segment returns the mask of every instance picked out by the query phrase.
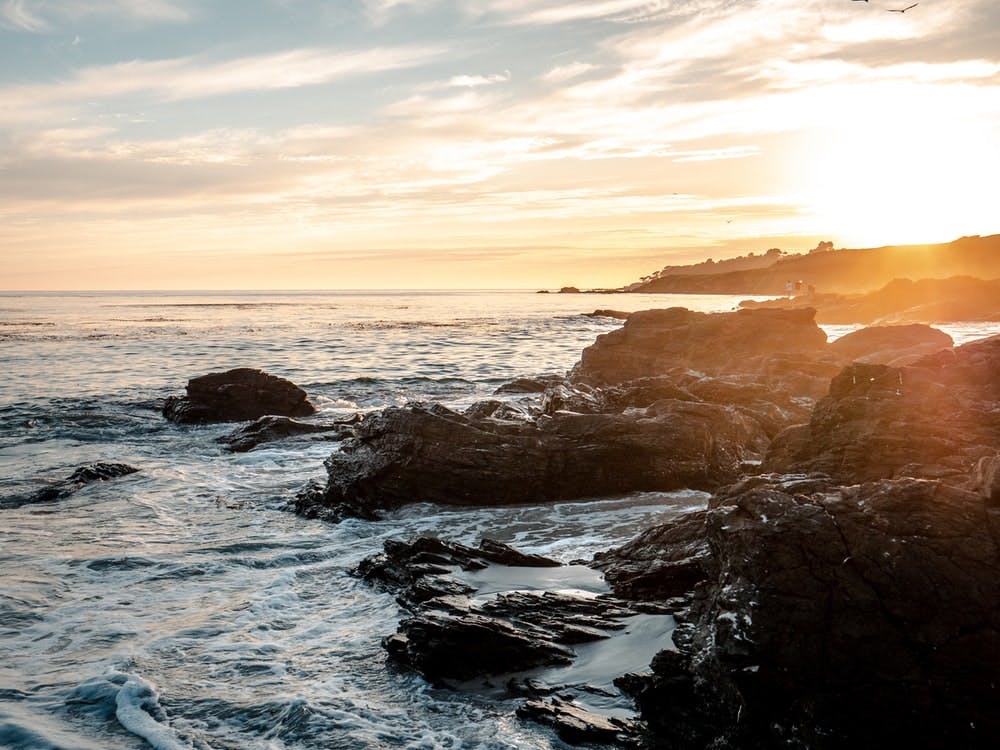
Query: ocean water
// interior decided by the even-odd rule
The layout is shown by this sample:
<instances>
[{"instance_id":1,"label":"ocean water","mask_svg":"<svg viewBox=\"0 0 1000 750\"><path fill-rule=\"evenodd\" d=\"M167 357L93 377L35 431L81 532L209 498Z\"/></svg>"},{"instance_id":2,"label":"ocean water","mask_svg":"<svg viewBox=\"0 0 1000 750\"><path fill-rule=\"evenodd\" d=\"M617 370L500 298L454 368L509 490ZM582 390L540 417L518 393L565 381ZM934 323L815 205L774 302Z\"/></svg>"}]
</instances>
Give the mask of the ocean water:
<instances>
[{"instance_id":1,"label":"ocean water","mask_svg":"<svg viewBox=\"0 0 1000 750\"><path fill-rule=\"evenodd\" d=\"M308 390L323 419L423 399L464 407L513 377L567 371L596 336L621 324L614 320L581 316L599 306L630 310L679 305L707 311L733 309L738 297L624 295L538 295L526 292L184 293L0 294L0 496L32 491L93 461L122 461L140 468L140 473L87 487L66 501L0 510L0 748L97 750L163 749L284 750L315 748L563 748L550 731L515 718L515 702L477 693L434 690L419 677L387 665L379 639L394 631L401 613L391 596L358 582L348 571L385 541L431 534L475 545L484 535L569 562L624 541L646 527L706 502L701 492L652 493L546 506L487 509L411 506L377 523L350 521L335 525L301 519L280 509L308 480L323 477L322 460L337 446L325 441L296 440L269 444L247 454L229 454L213 441L234 425L178 426L158 414L162 398L182 392L188 377L248 365L289 378ZM668 638L659 623L637 625L630 654ZM581 670L607 669L607 652L581 654ZM960 341L993 332L988 325L951 328Z\"/></svg>"}]
</instances>

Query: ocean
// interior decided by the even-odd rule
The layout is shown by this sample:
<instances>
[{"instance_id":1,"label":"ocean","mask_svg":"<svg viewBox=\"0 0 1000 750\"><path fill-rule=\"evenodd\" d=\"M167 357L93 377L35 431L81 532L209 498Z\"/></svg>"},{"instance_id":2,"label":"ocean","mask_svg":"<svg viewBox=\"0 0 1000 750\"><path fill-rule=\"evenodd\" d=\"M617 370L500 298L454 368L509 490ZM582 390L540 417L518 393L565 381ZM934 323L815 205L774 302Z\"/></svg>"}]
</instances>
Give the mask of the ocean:
<instances>
[{"instance_id":1,"label":"ocean","mask_svg":"<svg viewBox=\"0 0 1000 750\"><path fill-rule=\"evenodd\" d=\"M360 560L381 550L384 541L427 534L475 545L484 536L568 562L623 542L644 528L706 503L700 492L651 493L552 505L494 509L409 506L377 522L347 521L337 525L299 518L281 508L309 480L325 478L322 463L336 443L301 439L268 444L246 454L230 454L213 440L235 425L179 426L160 416L159 405L194 376L235 367L257 367L292 380L309 392L322 420L414 401L438 401L460 409L514 377L567 372L597 335L620 325L620 320L582 316L598 307L632 310L681 305L702 311L733 310L738 297L662 295L544 295L527 292L263 292L0 293L0 497L29 492L95 461L127 462L140 472L88 487L62 502L0 509L0 748L87 750L303 750L315 748L563 748L551 731L515 718L516 701L469 691L443 691L387 663L379 640L394 631L402 613L392 596L361 583L348 573ZM945 326L959 342L996 332L997 324ZM627 651L639 669L665 635L660 631ZM609 659L594 652L580 656L591 667Z\"/></svg>"}]
</instances>

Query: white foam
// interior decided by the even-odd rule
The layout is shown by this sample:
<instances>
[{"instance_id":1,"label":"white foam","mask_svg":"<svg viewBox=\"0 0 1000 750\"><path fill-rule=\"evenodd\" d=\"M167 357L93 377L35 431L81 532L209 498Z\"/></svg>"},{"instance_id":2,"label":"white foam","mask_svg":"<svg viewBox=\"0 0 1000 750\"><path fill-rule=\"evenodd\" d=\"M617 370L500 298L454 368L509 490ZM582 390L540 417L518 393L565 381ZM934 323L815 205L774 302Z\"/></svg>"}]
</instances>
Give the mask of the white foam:
<instances>
[{"instance_id":1,"label":"white foam","mask_svg":"<svg viewBox=\"0 0 1000 750\"><path fill-rule=\"evenodd\" d=\"M151 685L134 676L130 676L121 687L116 698L116 718L127 730L143 739L157 750L191 750L192 746L180 740L169 726L159 722L147 711L150 707L162 715L163 712L158 700L158 695Z\"/></svg>"}]
</instances>

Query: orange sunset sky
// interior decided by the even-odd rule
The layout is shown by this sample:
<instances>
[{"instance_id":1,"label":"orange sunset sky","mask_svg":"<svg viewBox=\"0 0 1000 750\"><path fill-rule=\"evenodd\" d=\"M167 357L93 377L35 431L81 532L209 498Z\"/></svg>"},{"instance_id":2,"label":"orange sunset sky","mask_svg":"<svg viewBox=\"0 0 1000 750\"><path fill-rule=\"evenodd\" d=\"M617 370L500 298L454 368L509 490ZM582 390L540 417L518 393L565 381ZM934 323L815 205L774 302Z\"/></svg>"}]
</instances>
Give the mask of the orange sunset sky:
<instances>
[{"instance_id":1,"label":"orange sunset sky","mask_svg":"<svg viewBox=\"0 0 1000 750\"><path fill-rule=\"evenodd\" d=\"M828 238L839 247L950 240L962 235L998 233L997 188L1000 159L1000 4L994 0L924 0L905 13L888 12L910 3L840 0L466 0L254 0L241 3L192 0L0 0L0 289L487 288L621 285L665 265L768 249L807 249Z\"/></svg>"}]
</instances>

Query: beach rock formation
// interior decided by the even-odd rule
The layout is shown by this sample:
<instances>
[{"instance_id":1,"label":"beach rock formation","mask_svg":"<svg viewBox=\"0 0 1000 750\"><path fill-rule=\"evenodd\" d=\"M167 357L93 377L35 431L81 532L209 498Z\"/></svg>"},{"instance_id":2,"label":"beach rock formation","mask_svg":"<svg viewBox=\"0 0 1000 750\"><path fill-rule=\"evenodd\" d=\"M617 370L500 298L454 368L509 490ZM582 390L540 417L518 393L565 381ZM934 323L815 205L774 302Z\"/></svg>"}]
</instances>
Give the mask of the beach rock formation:
<instances>
[{"instance_id":1,"label":"beach rock formation","mask_svg":"<svg viewBox=\"0 0 1000 750\"><path fill-rule=\"evenodd\" d=\"M397 602L412 610L424 602L437 597L471 594L474 589L451 576L454 570L470 571L483 569L492 564L522 567L559 567L562 563L539 555L527 554L494 540L483 539L476 548L431 537L421 537L411 542L388 540L383 544L383 553L364 559L352 573L368 583L396 594Z\"/></svg>"},{"instance_id":2,"label":"beach rock formation","mask_svg":"<svg viewBox=\"0 0 1000 750\"><path fill-rule=\"evenodd\" d=\"M247 452L265 443L302 435L325 433L334 433L332 440L350 435L350 426L360 420L360 415L356 415L353 419L334 423L318 424L297 421L287 417L273 416L264 416L225 435L216 438L216 442L224 444L230 452Z\"/></svg>"},{"instance_id":3,"label":"beach rock formation","mask_svg":"<svg viewBox=\"0 0 1000 750\"><path fill-rule=\"evenodd\" d=\"M35 503L52 502L67 498L91 483L105 481L138 472L139 469L127 464L98 462L78 468L67 478L55 482L35 492L25 495L20 495L0 498L0 508L16 508Z\"/></svg>"},{"instance_id":4,"label":"beach rock formation","mask_svg":"<svg viewBox=\"0 0 1000 750\"><path fill-rule=\"evenodd\" d=\"M839 338L829 344L828 348L837 358L845 363L856 362L871 364L903 365L911 363L924 356L953 346L954 341L947 333L923 324L908 324L910 325L872 326L854 331Z\"/></svg>"},{"instance_id":5,"label":"beach rock formation","mask_svg":"<svg viewBox=\"0 0 1000 750\"><path fill-rule=\"evenodd\" d=\"M943 323L961 321L1000 321L1000 279L996 279L994 274L991 280L962 276L943 279L925 278L918 280L903 278L894 279L878 290L862 294L825 294L760 301L745 301L740 303L741 308L754 310L769 309L814 308L818 322L825 325L931 323Z\"/></svg>"},{"instance_id":6,"label":"beach rock formation","mask_svg":"<svg viewBox=\"0 0 1000 750\"><path fill-rule=\"evenodd\" d=\"M316 410L308 400L306 392L288 380L251 368L239 368L222 372L209 374L188 380L185 397L167 397L162 412L168 420L180 423L205 423L253 420L266 415L294 417L310 416Z\"/></svg>"},{"instance_id":7,"label":"beach rock formation","mask_svg":"<svg viewBox=\"0 0 1000 750\"><path fill-rule=\"evenodd\" d=\"M843 482L850 483L897 476L951 479L958 482L967 482L970 469L979 459L994 455L1000 442L1000 335L924 357L911 365L896 367L882 365L852 364L831 381L829 395L818 403L808 423L786 429L773 441L764 464L765 470L775 472L824 472Z\"/></svg>"},{"instance_id":8,"label":"beach rock formation","mask_svg":"<svg viewBox=\"0 0 1000 750\"><path fill-rule=\"evenodd\" d=\"M766 371L770 355L796 353L821 354L826 344L826 334L815 324L813 310L743 310L732 313L700 313L681 308L634 312L620 328L599 336L594 344L584 350L580 361L572 373L573 380L594 385L608 385L641 378L659 376L673 369L684 368L707 374L761 372Z\"/></svg>"},{"instance_id":9,"label":"beach rock formation","mask_svg":"<svg viewBox=\"0 0 1000 750\"><path fill-rule=\"evenodd\" d=\"M933 481L900 478L843 487L827 478L762 476L743 481L715 495L704 518L681 522L704 526L710 557L695 544L688 567L706 571L702 581L693 587L674 638L680 651L662 651L652 663L652 674L625 676L617 684L635 696L644 721L665 747L688 748L721 747L993 747L1000 738L1000 719L992 709L1000 696L1000 510L979 494ZM688 534L660 529L664 554L681 556ZM613 553L637 566L636 546ZM650 574L663 565L647 554Z\"/></svg>"},{"instance_id":10,"label":"beach rock formation","mask_svg":"<svg viewBox=\"0 0 1000 750\"><path fill-rule=\"evenodd\" d=\"M565 700L557 696L546 700L529 700L517 709L518 716L543 724L552 728L563 741L575 745L599 744L604 745L610 744L622 747L639 747L638 741L639 727L636 721L610 716L603 716L587 710L571 701Z\"/></svg>"},{"instance_id":11,"label":"beach rock formation","mask_svg":"<svg viewBox=\"0 0 1000 750\"><path fill-rule=\"evenodd\" d=\"M475 419L438 405L391 408L370 416L355 427L355 435L326 460L328 479L324 492L302 494L294 509L307 516L355 515L368 518L375 512L415 502L431 502L449 505L503 505L533 502L550 502L647 490L718 487L735 479L745 461L761 457L769 442L761 426L734 408L714 404L665 399L644 408L609 414L556 413L533 422Z\"/></svg>"}]
</instances>

